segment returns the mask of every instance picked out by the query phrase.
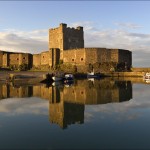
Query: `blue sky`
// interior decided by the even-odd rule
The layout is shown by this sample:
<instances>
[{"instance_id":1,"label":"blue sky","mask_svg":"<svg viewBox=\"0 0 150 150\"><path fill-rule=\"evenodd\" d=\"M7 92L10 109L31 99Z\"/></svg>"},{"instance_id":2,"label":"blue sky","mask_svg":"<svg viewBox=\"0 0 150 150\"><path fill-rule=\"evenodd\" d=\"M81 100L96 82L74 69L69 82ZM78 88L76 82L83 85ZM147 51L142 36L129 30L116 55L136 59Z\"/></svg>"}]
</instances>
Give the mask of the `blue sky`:
<instances>
[{"instance_id":1,"label":"blue sky","mask_svg":"<svg viewBox=\"0 0 150 150\"><path fill-rule=\"evenodd\" d=\"M142 66L149 67L150 45L150 2L148 1L81 1L26 1L0 1L0 50L18 51L38 53L44 50L48 50L48 29L54 27L58 27L60 23L67 23L68 26L73 27L79 26L79 25L84 27L85 47L100 47L117 48L128 49L133 52L133 67Z\"/></svg>"}]
</instances>

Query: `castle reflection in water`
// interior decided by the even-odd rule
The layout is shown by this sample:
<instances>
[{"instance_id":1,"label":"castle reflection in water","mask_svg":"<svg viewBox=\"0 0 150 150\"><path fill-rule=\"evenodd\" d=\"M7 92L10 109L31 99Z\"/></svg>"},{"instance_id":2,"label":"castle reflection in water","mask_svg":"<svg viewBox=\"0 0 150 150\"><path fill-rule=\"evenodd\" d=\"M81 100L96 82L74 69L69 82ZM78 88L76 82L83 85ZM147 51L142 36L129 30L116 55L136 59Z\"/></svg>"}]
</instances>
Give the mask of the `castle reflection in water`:
<instances>
[{"instance_id":1,"label":"castle reflection in water","mask_svg":"<svg viewBox=\"0 0 150 150\"><path fill-rule=\"evenodd\" d=\"M43 99L49 100L49 119L51 123L53 123L58 124L62 129L67 128L68 125L72 124L77 123L81 124L84 123L84 113L85 105L99 104L103 104L115 102L120 102L127 101L131 99L132 99L132 86L131 81L117 81L104 79L102 80L97 80L93 82L92 81L84 80L79 80L75 81L74 85L69 87L67 87L62 84L58 86L47 86L42 84L38 85L27 86L27 85L22 86L18 86L6 84L0 84L0 99L11 98L11 97L15 98L32 97L39 97Z\"/></svg>"}]
</instances>

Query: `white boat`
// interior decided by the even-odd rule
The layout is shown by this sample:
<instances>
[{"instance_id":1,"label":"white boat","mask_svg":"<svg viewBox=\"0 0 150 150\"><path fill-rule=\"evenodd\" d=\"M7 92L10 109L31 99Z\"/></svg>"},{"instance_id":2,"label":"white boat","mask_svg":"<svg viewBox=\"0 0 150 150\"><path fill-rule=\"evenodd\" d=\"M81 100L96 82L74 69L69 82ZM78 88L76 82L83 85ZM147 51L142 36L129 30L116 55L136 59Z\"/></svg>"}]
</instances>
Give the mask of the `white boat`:
<instances>
[{"instance_id":1,"label":"white boat","mask_svg":"<svg viewBox=\"0 0 150 150\"><path fill-rule=\"evenodd\" d=\"M53 76L52 79L54 81L59 81L63 80L63 77L61 77Z\"/></svg>"},{"instance_id":2,"label":"white boat","mask_svg":"<svg viewBox=\"0 0 150 150\"><path fill-rule=\"evenodd\" d=\"M150 81L150 73L146 73L143 77L143 80L147 81L146 82Z\"/></svg>"},{"instance_id":3,"label":"white boat","mask_svg":"<svg viewBox=\"0 0 150 150\"><path fill-rule=\"evenodd\" d=\"M53 77L52 75L52 80L55 81L60 81L64 79L64 73L60 72L56 72L56 74L55 72Z\"/></svg>"},{"instance_id":4,"label":"white boat","mask_svg":"<svg viewBox=\"0 0 150 150\"><path fill-rule=\"evenodd\" d=\"M74 80L74 78L73 74L66 74L64 78L64 84L69 84L69 85L73 84Z\"/></svg>"},{"instance_id":5,"label":"white boat","mask_svg":"<svg viewBox=\"0 0 150 150\"><path fill-rule=\"evenodd\" d=\"M89 72L91 73L87 73L87 75L92 76L94 75L94 72Z\"/></svg>"},{"instance_id":6,"label":"white boat","mask_svg":"<svg viewBox=\"0 0 150 150\"><path fill-rule=\"evenodd\" d=\"M58 82L60 81L56 82L54 82L53 81L52 86L56 87L54 86L61 86L62 84L62 82Z\"/></svg>"},{"instance_id":7,"label":"white boat","mask_svg":"<svg viewBox=\"0 0 150 150\"><path fill-rule=\"evenodd\" d=\"M73 74L65 74L65 79L68 80L73 80L74 78Z\"/></svg>"},{"instance_id":8,"label":"white boat","mask_svg":"<svg viewBox=\"0 0 150 150\"><path fill-rule=\"evenodd\" d=\"M87 74L87 78L96 78L100 77L100 74L95 74L93 70L92 72L88 73Z\"/></svg>"},{"instance_id":9,"label":"white boat","mask_svg":"<svg viewBox=\"0 0 150 150\"><path fill-rule=\"evenodd\" d=\"M90 81L94 82L94 78L90 77L92 78L88 78L88 81Z\"/></svg>"}]
</instances>

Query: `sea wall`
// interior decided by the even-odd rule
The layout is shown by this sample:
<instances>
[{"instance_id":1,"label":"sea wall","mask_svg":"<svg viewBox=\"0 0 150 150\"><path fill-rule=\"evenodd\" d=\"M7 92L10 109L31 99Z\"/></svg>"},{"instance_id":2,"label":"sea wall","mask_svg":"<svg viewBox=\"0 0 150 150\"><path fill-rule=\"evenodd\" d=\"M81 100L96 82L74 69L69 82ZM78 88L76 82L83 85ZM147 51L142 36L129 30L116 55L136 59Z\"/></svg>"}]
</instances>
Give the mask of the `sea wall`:
<instances>
[{"instance_id":1,"label":"sea wall","mask_svg":"<svg viewBox=\"0 0 150 150\"><path fill-rule=\"evenodd\" d=\"M132 71L135 72L150 72L150 68L132 68Z\"/></svg>"},{"instance_id":2,"label":"sea wall","mask_svg":"<svg viewBox=\"0 0 150 150\"><path fill-rule=\"evenodd\" d=\"M143 77L145 73L146 72L107 72L102 74L105 76L116 77Z\"/></svg>"}]
</instances>

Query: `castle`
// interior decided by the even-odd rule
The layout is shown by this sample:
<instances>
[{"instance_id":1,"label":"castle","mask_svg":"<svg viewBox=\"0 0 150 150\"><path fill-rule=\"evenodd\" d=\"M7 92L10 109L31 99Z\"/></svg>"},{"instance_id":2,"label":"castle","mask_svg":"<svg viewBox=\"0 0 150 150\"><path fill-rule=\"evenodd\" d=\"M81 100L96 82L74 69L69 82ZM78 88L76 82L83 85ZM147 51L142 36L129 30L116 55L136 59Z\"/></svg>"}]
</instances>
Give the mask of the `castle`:
<instances>
[{"instance_id":1,"label":"castle","mask_svg":"<svg viewBox=\"0 0 150 150\"><path fill-rule=\"evenodd\" d=\"M0 67L8 67L11 65L16 65L27 64L29 68L35 67L39 67L46 66L50 68L57 66L61 62L64 64L70 64L76 66L79 71L83 69L84 68L88 68L88 66L93 64L96 63L100 63L107 62L105 63L113 62L117 64L124 63L128 69L132 66L132 52L128 50L119 49L97 48L84 48L84 34L83 27L80 26L76 28L71 28L67 27L67 24L62 24L57 28L49 29L49 50L47 51L42 52L38 54L20 53L19 53L0 51Z\"/></svg>"}]
</instances>

